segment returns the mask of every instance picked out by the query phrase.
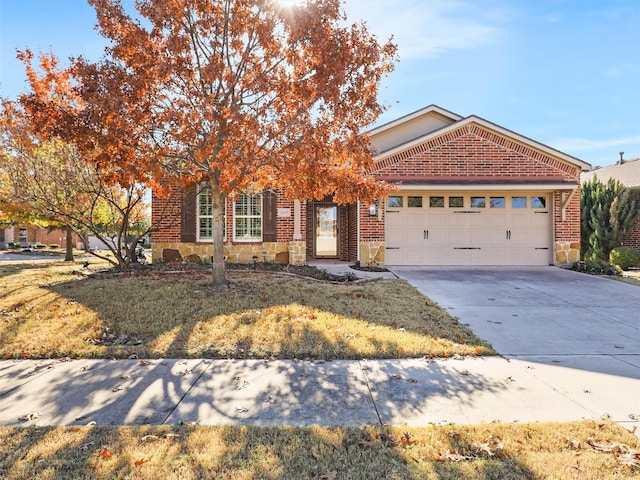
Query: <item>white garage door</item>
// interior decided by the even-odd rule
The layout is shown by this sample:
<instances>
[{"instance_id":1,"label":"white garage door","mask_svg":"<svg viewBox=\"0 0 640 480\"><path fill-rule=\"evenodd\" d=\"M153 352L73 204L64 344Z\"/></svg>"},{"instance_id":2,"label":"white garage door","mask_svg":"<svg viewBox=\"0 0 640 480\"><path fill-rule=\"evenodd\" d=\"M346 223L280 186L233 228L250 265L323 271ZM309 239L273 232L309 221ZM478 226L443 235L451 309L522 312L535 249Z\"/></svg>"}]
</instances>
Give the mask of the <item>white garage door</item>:
<instances>
[{"instance_id":1,"label":"white garage door","mask_svg":"<svg viewBox=\"0 0 640 480\"><path fill-rule=\"evenodd\" d=\"M385 263L389 265L548 265L551 260L551 211L548 194L527 192L437 193L405 192L389 197L386 210L386 242Z\"/></svg>"}]
</instances>

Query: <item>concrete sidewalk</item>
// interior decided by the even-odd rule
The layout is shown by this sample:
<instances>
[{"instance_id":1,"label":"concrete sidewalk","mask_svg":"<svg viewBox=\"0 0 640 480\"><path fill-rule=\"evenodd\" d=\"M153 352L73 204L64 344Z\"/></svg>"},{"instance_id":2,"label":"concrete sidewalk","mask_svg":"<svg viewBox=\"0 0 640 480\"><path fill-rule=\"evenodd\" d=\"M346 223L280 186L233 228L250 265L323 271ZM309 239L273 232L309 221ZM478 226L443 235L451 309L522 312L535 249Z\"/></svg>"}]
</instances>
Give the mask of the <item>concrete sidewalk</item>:
<instances>
[{"instance_id":1,"label":"concrete sidewalk","mask_svg":"<svg viewBox=\"0 0 640 480\"><path fill-rule=\"evenodd\" d=\"M638 379L616 375L586 373L563 366L552 366L497 357L440 360L334 361L330 362L235 360L90 360L0 361L0 425L122 425L195 423L205 425L336 425L457 423L563 421L609 417L628 428L638 424L640 409L637 395Z\"/></svg>"},{"instance_id":2,"label":"concrete sidewalk","mask_svg":"<svg viewBox=\"0 0 640 480\"><path fill-rule=\"evenodd\" d=\"M337 275L350 270L361 278L404 278L453 313L508 357L323 362L239 360L84 360L0 361L0 425L122 425L195 423L205 425L337 425L458 423L564 421L609 417L629 429L640 426L640 359L637 310L640 289L556 269L474 271L395 269L393 273L352 271L346 263L321 262L317 266ZM572 303L575 293L564 295L562 288L574 289L594 299L601 295L604 303L586 308ZM594 350L592 340L608 347L604 351Z\"/></svg>"}]
</instances>

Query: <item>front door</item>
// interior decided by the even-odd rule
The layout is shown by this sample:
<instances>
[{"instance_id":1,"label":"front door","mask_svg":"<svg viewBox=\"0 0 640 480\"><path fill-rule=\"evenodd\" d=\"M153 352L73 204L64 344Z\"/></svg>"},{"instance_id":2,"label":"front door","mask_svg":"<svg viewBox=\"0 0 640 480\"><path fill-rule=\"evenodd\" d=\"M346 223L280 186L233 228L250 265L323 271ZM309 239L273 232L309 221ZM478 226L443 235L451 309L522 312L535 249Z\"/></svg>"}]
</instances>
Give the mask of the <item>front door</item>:
<instances>
[{"instance_id":1,"label":"front door","mask_svg":"<svg viewBox=\"0 0 640 480\"><path fill-rule=\"evenodd\" d=\"M338 207L335 205L315 205L315 256L333 258L338 257Z\"/></svg>"}]
</instances>

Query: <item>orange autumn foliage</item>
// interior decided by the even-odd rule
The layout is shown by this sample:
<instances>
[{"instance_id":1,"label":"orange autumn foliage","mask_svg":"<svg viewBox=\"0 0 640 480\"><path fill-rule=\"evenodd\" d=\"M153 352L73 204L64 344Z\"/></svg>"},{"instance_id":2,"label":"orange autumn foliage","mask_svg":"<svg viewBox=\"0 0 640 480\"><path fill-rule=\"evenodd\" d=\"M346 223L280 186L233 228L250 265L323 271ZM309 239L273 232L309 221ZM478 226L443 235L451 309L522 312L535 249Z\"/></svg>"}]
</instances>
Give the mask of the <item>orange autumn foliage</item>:
<instances>
[{"instance_id":1,"label":"orange autumn foliage","mask_svg":"<svg viewBox=\"0 0 640 480\"><path fill-rule=\"evenodd\" d=\"M364 129L372 125L385 108L376 100L380 79L393 70L397 47L390 41L380 44L363 23L348 24L339 0L309 0L288 8L275 0L137 0L137 13L128 11L116 0L88 0L97 12L99 33L112 41L104 59L96 64L77 57L67 69L60 69L54 55L41 55L38 75L30 51L21 52L33 92L22 97L22 103L42 131L65 138L92 154L98 166L110 165L109 174L126 183L150 174L156 190L169 183L192 184L206 180L210 184L214 213L214 252L222 252L222 210L226 197L234 192L276 188L289 198L320 199L332 194L337 203L371 200L384 194L389 186L369 176L374 156Z\"/></svg>"}]
</instances>

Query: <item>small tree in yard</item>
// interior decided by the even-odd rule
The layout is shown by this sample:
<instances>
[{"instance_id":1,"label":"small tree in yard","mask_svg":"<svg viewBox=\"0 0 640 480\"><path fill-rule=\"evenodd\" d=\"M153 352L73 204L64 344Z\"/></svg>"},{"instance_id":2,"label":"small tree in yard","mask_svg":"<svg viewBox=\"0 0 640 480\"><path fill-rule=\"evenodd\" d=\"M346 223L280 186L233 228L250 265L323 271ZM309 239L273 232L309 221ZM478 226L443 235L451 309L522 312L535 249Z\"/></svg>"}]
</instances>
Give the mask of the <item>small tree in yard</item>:
<instances>
[{"instance_id":1,"label":"small tree in yard","mask_svg":"<svg viewBox=\"0 0 640 480\"><path fill-rule=\"evenodd\" d=\"M75 231L85 238L87 233L95 235L109 248L114 257L107 257L94 252L93 254L114 264L125 265L135 259L134 251L137 238L149 232L148 228L129 238L133 223L144 224L147 207L143 200L143 190L140 185L126 189L116 185L107 184L95 166L83 158L75 147L56 139L43 141L31 132L29 123L11 102L4 102L0 118L0 208L13 219L31 221L48 226L62 226L68 231L66 260L73 260L70 232Z\"/></svg>"},{"instance_id":2,"label":"small tree in yard","mask_svg":"<svg viewBox=\"0 0 640 480\"><path fill-rule=\"evenodd\" d=\"M99 166L117 162L120 174L132 176L153 171L156 189L168 181L185 185L208 181L212 200L214 240L213 284L226 284L223 247L224 207L227 196L235 192L255 192L276 187L289 198L320 199L330 194L340 203L378 198L388 187L365 174L373 166L373 153L363 129L371 125L384 110L376 98L381 77L393 69L397 47L389 41L381 46L362 24L348 25L339 0L307 0L289 8L275 0L137 0L135 18L117 0L88 0L96 9L101 34L113 42L103 61L94 64L77 58L68 70L58 71L54 56L40 57L45 75L36 75L30 51L22 52L35 93L22 99L36 124L79 145L102 152L96 157ZM73 100L61 108L50 92L65 90L68 82L74 83Z\"/></svg>"},{"instance_id":3,"label":"small tree in yard","mask_svg":"<svg viewBox=\"0 0 640 480\"><path fill-rule=\"evenodd\" d=\"M624 186L617 180L610 178L606 184L602 182L594 175L590 180L582 185L581 194L581 245L585 260L600 259L608 260L611 250L621 244L621 236L632 229L640 215L640 196Z\"/></svg>"}]
</instances>

